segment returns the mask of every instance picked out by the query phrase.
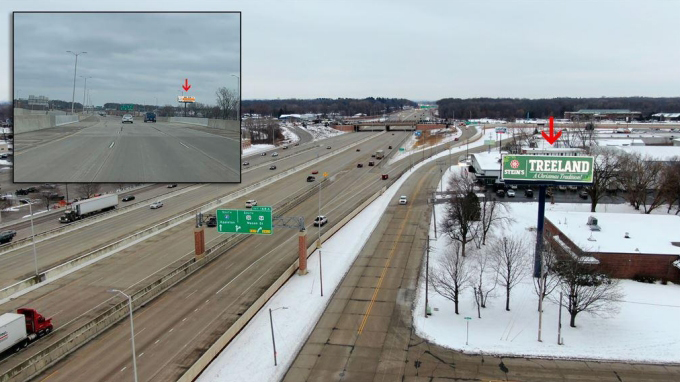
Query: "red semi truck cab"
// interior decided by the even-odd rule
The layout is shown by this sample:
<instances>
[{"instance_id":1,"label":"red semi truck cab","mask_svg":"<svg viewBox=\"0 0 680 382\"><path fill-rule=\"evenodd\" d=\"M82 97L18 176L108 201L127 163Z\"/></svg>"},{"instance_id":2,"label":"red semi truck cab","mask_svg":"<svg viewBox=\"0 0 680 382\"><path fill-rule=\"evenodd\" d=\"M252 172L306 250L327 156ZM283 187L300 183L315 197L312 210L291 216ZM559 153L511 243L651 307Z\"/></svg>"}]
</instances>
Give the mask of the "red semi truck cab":
<instances>
[{"instance_id":1,"label":"red semi truck cab","mask_svg":"<svg viewBox=\"0 0 680 382\"><path fill-rule=\"evenodd\" d=\"M25 316L26 331L28 335L35 334L41 336L50 333L53 329L52 318L46 318L34 309L26 308L17 309L17 313Z\"/></svg>"}]
</instances>

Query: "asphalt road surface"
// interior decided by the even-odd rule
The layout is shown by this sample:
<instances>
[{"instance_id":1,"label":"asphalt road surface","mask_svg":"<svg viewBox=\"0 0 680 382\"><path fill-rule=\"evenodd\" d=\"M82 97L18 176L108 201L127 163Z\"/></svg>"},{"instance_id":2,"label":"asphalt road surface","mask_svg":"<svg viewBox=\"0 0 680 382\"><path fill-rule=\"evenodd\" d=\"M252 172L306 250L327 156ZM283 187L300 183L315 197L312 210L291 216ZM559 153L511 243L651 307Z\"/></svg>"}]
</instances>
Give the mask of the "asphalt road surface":
<instances>
[{"instance_id":1,"label":"asphalt road surface","mask_svg":"<svg viewBox=\"0 0 680 382\"><path fill-rule=\"evenodd\" d=\"M14 162L15 167L14 182L85 183L93 182L119 183L240 182L240 140L190 128L183 124L166 122L148 123L137 120L132 123L123 124L120 119L113 117L103 117L95 124L67 136L35 145L33 135L40 135L40 131L20 134L15 137L16 152Z\"/></svg>"},{"instance_id":2,"label":"asphalt road surface","mask_svg":"<svg viewBox=\"0 0 680 382\"><path fill-rule=\"evenodd\" d=\"M377 227L337 289L323 314L285 376L284 382L315 381L542 381L677 381L680 377L679 366L622 363L611 363L577 360L562 360L496 357L487 355L468 355L435 345L415 334L412 317L414 300L431 218L431 206L427 204L428 189L436 188L441 173L434 162L422 167L407 180L396 195L409 195L409 204L399 205L396 198L385 211Z\"/></svg>"},{"instance_id":3,"label":"asphalt road surface","mask_svg":"<svg viewBox=\"0 0 680 382\"><path fill-rule=\"evenodd\" d=\"M298 231L278 228L273 236L251 237L137 312L135 320L138 361L140 380L173 381L227 328L231 325L248 306L296 259ZM193 256L193 220L162 233L56 282L9 303L5 309L29 305L52 315L63 332L95 316L120 298L105 292L112 287L134 292L177 262ZM226 208L242 208L246 199L257 199L259 205L276 205L292 196L317 187L316 182L305 182L312 169L329 172L329 178L322 190L322 212L333 223L338 221L359 202L358 198L376 191L383 185L380 175L383 169L376 167L356 168L356 162L367 163L371 153L390 144L397 145L408 133L391 135L383 133L380 138L361 144L359 153L353 148L326 161L321 165L285 178L230 203ZM51 376L49 381L69 381L80 375L87 375L93 381L131 379L131 364L129 354L129 326L121 323L46 372L42 377ZM314 194L285 216L303 216L308 230L316 235L317 229L310 224L318 212L318 196ZM0 365L3 369L58 339L62 334L57 330L52 334ZM229 235L219 235L213 228L206 230L207 247ZM340 136L356 140L369 136L363 133ZM271 173L266 166L257 170L266 175ZM174 206L172 199L164 208Z\"/></svg>"}]
</instances>

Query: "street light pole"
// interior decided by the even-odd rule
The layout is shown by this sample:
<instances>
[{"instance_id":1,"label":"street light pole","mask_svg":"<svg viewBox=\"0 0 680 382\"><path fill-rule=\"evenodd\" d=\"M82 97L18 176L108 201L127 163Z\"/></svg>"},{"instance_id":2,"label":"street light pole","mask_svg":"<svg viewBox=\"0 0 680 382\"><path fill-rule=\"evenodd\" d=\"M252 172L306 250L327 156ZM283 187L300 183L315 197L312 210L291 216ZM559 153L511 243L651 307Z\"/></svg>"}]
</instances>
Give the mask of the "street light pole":
<instances>
[{"instance_id":1,"label":"street light pole","mask_svg":"<svg viewBox=\"0 0 680 382\"><path fill-rule=\"evenodd\" d=\"M114 293L120 293L128 299L129 313L130 322L131 330L131 340L133 364L134 376L134 382L138 382L137 370L136 359L135 347L134 336L135 338L134 330L133 315L132 300L131 296L119 290L115 289L111 289L107 292Z\"/></svg>"},{"instance_id":2,"label":"street light pole","mask_svg":"<svg viewBox=\"0 0 680 382\"><path fill-rule=\"evenodd\" d=\"M287 309L287 307L278 307L280 308L273 309L269 308L269 314L271 331L273 347L274 359L275 366L277 366L277 354L276 349L274 332L273 323L272 312L281 309Z\"/></svg>"},{"instance_id":3,"label":"street light pole","mask_svg":"<svg viewBox=\"0 0 680 382\"><path fill-rule=\"evenodd\" d=\"M34 257L35 269L35 275L38 276L39 274L38 268L37 253L35 243L35 238L33 221L32 204L29 199L29 210L31 218L30 217L31 227L32 244Z\"/></svg>"},{"instance_id":4,"label":"street light pole","mask_svg":"<svg viewBox=\"0 0 680 382\"><path fill-rule=\"evenodd\" d=\"M77 66L78 56L81 54L85 54L88 52L78 52L78 53L71 51L66 51L69 53L73 54L75 57L74 78L73 88L72 99L72 104L71 113L74 114L74 110L75 90L76 84Z\"/></svg>"},{"instance_id":5,"label":"street light pole","mask_svg":"<svg viewBox=\"0 0 680 382\"><path fill-rule=\"evenodd\" d=\"M83 103L83 114L85 113L86 97L87 83L87 79L93 77L87 76L81 76L80 77L85 79L84 84Z\"/></svg>"},{"instance_id":6,"label":"street light pole","mask_svg":"<svg viewBox=\"0 0 680 382\"><path fill-rule=\"evenodd\" d=\"M318 223L318 236L317 247L319 251L319 260L320 282L320 294L323 298L323 289L322 266L322 253L321 249L322 245L321 240L321 220ZM318 184L318 216L321 216L320 210L321 198L321 184L322 180L320 180Z\"/></svg>"},{"instance_id":7,"label":"street light pole","mask_svg":"<svg viewBox=\"0 0 680 382\"><path fill-rule=\"evenodd\" d=\"M232 74L230 75L236 78L237 78L237 95L239 98L238 106L237 111L237 116L239 123L239 129L241 129L241 114L240 95L240 77L236 75ZM241 130L242 139L244 138L243 136L243 132Z\"/></svg>"}]
</instances>

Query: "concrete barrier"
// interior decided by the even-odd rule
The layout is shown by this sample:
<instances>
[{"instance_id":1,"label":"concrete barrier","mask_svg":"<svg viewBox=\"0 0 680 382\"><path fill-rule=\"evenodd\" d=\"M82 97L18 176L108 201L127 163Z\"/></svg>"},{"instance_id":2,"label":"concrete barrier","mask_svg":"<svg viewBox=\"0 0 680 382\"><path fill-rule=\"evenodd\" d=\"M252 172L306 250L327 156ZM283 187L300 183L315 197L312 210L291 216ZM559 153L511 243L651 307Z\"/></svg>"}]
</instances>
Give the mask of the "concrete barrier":
<instances>
[{"instance_id":1,"label":"concrete barrier","mask_svg":"<svg viewBox=\"0 0 680 382\"><path fill-rule=\"evenodd\" d=\"M54 115L55 122L54 125L56 126L60 126L74 123L79 122L79 116L75 115Z\"/></svg>"},{"instance_id":2,"label":"concrete barrier","mask_svg":"<svg viewBox=\"0 0 680 382\"><path fill-rule=\"evenodd\" d=\"M40 115L29 114L19 115L15 115L14 120L14 133L17 134L40 130L51 128L68 124L79 122L79 116L75 115L64 115L44 114L44 112Z\"/></svg>"},{"instance_id":3,"label":"concrete barrier","mask_svg":"<svg viewBox=\"0 0 680 382\"><path fill-rule=\"evenodd\" d=\"M204 118L182 117L169 117L168 121L171 122L190 124L204 126L208 126L209 121L208 118Z\"/></svg>"},{"instance_id":4,"label":"concrete barrier","mask_svg":"<svg viewBox=\"0 0 680 382\"><path fill-rule=\"evenodd\" d=\"M239 121L235 120L208 119L208 127L213 128L227 130L232 130L236 132L240 132L240 125Z\"/></svg>"}]
</instances>

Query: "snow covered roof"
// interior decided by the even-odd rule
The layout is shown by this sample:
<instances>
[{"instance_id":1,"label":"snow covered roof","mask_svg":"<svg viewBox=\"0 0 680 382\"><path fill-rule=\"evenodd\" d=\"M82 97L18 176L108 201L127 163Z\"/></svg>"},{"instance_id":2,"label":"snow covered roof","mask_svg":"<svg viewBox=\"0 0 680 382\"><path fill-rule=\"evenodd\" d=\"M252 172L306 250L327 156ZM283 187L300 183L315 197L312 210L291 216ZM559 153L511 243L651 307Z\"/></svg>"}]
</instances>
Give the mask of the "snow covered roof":
<instances>
[{"instance_id":1,"label":"snow covered roof","mask_svg":"<svg viewBox=\"0 0 680 382\"><path fill-rule=\"evenodd\" d=\"M680 118L680 113L655 113L657 114L653 114L652 117L656 117L673 118Z\"/></svg>"},{"instance_id":2,"label":"snow covered roof","mask_svg":"<svg viewBox=\"0 0 680 382\"><path fill-rule=\"evenodd\" d=\"M680 247L674 246L671 242L680 242L680 216L671 215L642 214L573 212L555 211L546 211L545 217L577 246L584 252L649 254L680 255ZM592 231L587 224L590 215L596 218L601 231ZM625 238L625 233L629 233L629 238Z\"/></svg>"},{"instance_id":3,"label":"snow covered roof","mask_svg":"<svg viewBox=\"0 0 680 382\"><path fill-rule=\"evenodd\" d=\"M636 139L598 139L593 142L600 146L645 146L644 140Z\"/></svg>"},{"instance_id":4,"label":"snow covered roof","mask_svg":"<svg viewBox=\"0 0 680 382\"><path fill-rule=\"evenodd\" d=\"M500 171L500 163L501 155L497 151L493 151L490 153L486 153L486 152L471 154L473 158L473 163L476 162L479 166L479 170L484 171ZM503 154L507 154L507 152L503 152Z\"/></svg>"},{"instance_id":5,"label":"snow covered roof","mask_svg":"<svg viewBox=\"0 0 680 382\"><path fill-rule=\"evenodd\" d=\"M599 265L600 261L595 258L591 256L579 256L571 250L571 248L565 243L562 240L559 236L555 235L553 239L561 248L564 251L568 254L574 259L581 263L586 264L590 264Z\"/></svg>"},{"instance_id":6,"label":"snow covered roof","mask_svg":"<svg viewBox=\"0 0 680 382\"><path fill-rule=\"evenodd\" d=\"M663 161L668 161L675 157L680 158L680 146L623 146L619 147L616 147L616 149L629 153L635 153L639 154L643 156L649 156L657 159Z\"/></svg>"}]
</instances>

